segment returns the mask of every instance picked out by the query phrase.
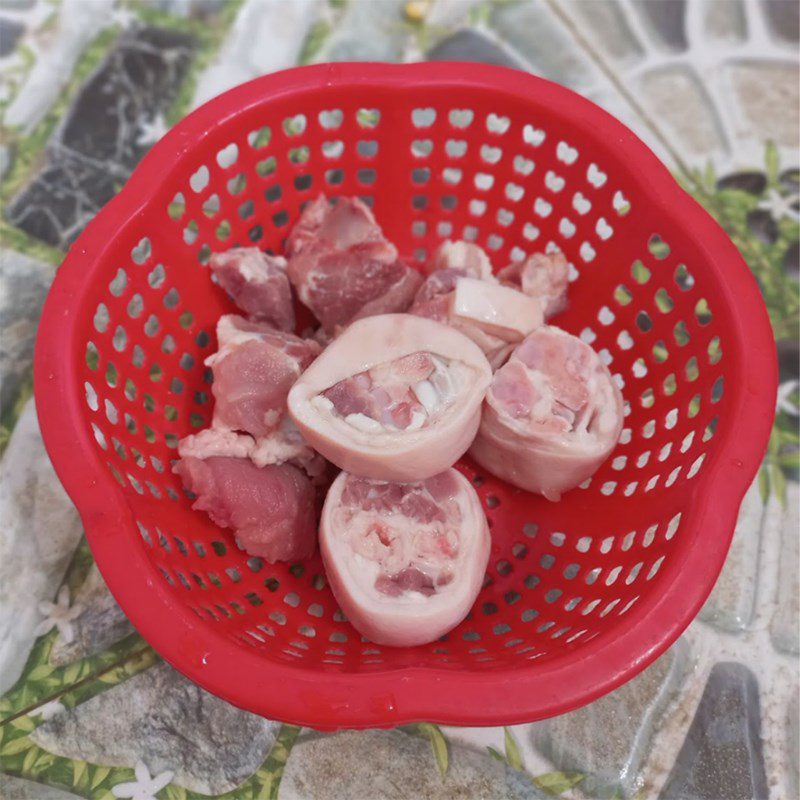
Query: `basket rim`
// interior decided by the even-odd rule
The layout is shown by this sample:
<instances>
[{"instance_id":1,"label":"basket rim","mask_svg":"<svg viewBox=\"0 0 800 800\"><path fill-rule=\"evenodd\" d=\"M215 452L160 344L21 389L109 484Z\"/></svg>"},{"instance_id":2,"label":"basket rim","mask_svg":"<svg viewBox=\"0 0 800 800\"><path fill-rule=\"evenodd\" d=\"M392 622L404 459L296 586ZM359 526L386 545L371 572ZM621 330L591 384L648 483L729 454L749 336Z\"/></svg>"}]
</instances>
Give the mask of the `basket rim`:
<instances>
[{"instance_id":1,"label":"basket rim","mask_svg":"<svg viewBox=\"0 0 800 800\"><path fill-rule=\"evenodd\" d=\"M678 638L706 601L725 560L742 498L758 468L772 427L778 363L769 318L755 280L735 246L715 220L684 191L650 149L620 121L573 91L544 79L503 67L461 62L437 62L399 65L361 62L297 67L257 78L208 101L177 124L145 156L120 193L101 210L69 250L45 302L35 348L34 367L35 402L44 443L59 478L79 512L96 562L112 593L139 632L167 662L203 688L240 707L271 718L321 729L383 727L420 721L459 725L497 725L523 723L569 711L596 699L638 674ZM660 576L661 592L647 592L628 612L614 639L602 636L538 664L467 673L439 667L405 667L365 673L337 673L265 659L201 622L174 598L165 583L149 578L153 568L141 547L133 516L124 494L103 464L86 428L75 353L79 300L90 287L111 241L147 208L154 185L167 180L193 146L218 124L269 97L291 96L311 86L364 86L417 91L426 85L472 87L516 98L534 94L565 121L626 149L626 160L647 184L652 202L682 227L689 228L710 269L717 274L722 303L737 304L737 330L742 343L741 373L747 385L727 387L728 415L747 422L748 434L722 439L696 480L692 504L682 510L685 542L682 557L667 560ZM688 555L702 535L702 556L684 570Z\"/></svg>"}]
</instances>

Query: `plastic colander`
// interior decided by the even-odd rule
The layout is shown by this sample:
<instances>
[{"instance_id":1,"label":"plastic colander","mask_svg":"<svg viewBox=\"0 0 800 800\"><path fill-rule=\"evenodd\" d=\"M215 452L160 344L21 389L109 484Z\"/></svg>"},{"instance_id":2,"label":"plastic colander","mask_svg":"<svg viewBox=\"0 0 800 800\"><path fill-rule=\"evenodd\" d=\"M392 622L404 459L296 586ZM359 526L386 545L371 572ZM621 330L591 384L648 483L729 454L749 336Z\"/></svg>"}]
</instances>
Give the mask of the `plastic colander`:
<instances>
[{"instance_id":1,"label":"plastic colander","mask_svg":"<svg viewBox=\"0 0 800 800\"><path fill-rule=\"evenodd\" d=\"M675 640L703 604L724 562L739 503L763 455L773 414L777 374L774 343L759 289L732 243L635 135L601 109L564 88L523 73L480 65L439 63L409 65L339 64L294 69L255 80L210 101L171 130L148 154L120 194L105 207L71 248L46 302L36 351L35 388L42 433L57 473L80 512L92 550L109 588L138 630L169 663L214 694L264 716L320 728L386 726L422 720L453 724L510 724L561 713L598 697L638 673ZM204 359L215 350L215 321L233 307L210 280L209 253L242 244L279 251L303 204L320 193L363 197L406 260L421 265L444 238L464 238L485 247L496 268L555 244L573 264L569 309L556 323L592 344L617 377L629 406L619 446L589 482L554 504L483 474L467 458L457 466L474 482L490 522L493 541L486 582L468 618L441 641L411 649L383 648L363 639L343 617L327 585L319 557L302 563L269 565L238 550L231 535L192 508L170 466L179 438L208 424L213 406Z\"/></svg>"}]
</instances>

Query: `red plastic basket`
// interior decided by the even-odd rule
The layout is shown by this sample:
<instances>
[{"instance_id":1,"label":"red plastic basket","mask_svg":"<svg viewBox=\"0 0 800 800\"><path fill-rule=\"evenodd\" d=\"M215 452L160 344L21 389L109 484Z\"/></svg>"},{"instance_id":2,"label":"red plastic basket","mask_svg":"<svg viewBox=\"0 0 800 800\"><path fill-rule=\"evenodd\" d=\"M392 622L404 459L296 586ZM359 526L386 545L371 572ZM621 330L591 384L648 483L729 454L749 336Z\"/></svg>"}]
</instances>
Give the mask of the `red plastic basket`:
<instances>
[{"instance_id":1,"label":"red plastic basket","mask_svg":"<svg viewBox=\"0 0 800 800\"><path fill-rule=\"evenodd\" d=\"M564 88L520 72L485 66L440 63L411 65L341 64L293 69L245 84L204 105L168 133L72 247L46 303L36 353L36 400L47 451L81 514L95 558L112 592L139 631L172 665L207 689L254 713L320 728L383 726L422 720L454 724L516 723L561 713L598 697L637 673L674 641L705 601L724 561L740 500L760 461L771 426L776 384L774 341L756 283L727 236L632 133L602 110ZM461 463L484 502L494 537L487 581L469 617L443 640L415 649L382 648L362 639L337 611L318 558L302 564L269 566L238 550L229 534L192 509L169 465L178 438L208 423L212 403L203 360L213 349L216 318L231 308L205 268L210 251L251 243L278 251L302 204L319 193L365 196L387 235L409 260L423 262L442 238L472 238L487 248L496 267L554 242L575 266L570 308L557 323L591 342L622 381L629 407L621 443L588 485L555 504L512 488Z\"/></svg>"}]
</instances>

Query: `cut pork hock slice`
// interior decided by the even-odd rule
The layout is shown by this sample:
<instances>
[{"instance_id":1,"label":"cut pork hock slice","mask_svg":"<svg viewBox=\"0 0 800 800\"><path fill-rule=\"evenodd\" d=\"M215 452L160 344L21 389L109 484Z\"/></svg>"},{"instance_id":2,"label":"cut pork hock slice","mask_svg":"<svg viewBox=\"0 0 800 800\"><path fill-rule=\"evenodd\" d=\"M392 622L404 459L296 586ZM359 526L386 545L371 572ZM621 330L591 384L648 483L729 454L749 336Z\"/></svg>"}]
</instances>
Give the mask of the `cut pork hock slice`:
<instances>
[{"instance_id":1,"label":"cut pork hock slice","mask_svg":"<svg viewBox=\"0 0 800 800\"><path fill-rule=\"evenodd\" d=\"M593 474L617 444L623 421L623 398L611 375L594 350L579 339L553 326L543 326L530 335L515 349L507 363L497 371L486 395L480 428L470 453L477 462L492 474L526 490L539 493L551 500L559 500L562 493L577 486Z\"/></svg>"},{"instance_id":2,"label":"cut pork hock slice","mask_svg":"<svg viewBox=\"0 0 800 800\"><path fill-rule=\"evenodd\" d=\"M273 328L265 323L252 322L235 315L223 315L217 324L218 351L206 360L206 365L211 367L214 378L212 390L216 401L213 422L214 427L247 433L257 438L265 436L278 428L286 412L286 398L290 388L302 371L322 350L319 344Z\"/></svg>"},{"instance_id":3,"label":"cut pork hock slice","mask_svg":"<svg viewBox=\"0 0 800 800\"><path fill-rule=\"evenodd\" d=\"M234 248L226 252L213 254L210 260L210 268L222 288L226 291L238 308L252 319L268 323L281 330L292 331L295 325L295 318L292 294L286 271L287 263L285 258L266 254L257 248Z\"/></svg>"},{"instance_id":4,"label":"cut pork hock slice","mask_svg":"<svg viewBox=\"0 0 800 800\"><path fill-rule=\"evenodd\" d=\"M310 479L298 468L288 463L258 467L246 458L220 457L199 458L188 456L180 459L172 470L182 479L185 487L196 496L192 508L206 512L219 527L231 529L239 546L251 555L262 557L272 563L279 561L293 561L310 557L316 548L316 491Z\"/></svg>"},{"instance_id":5,"label":"cut pork hock slice","mask_svg":"<svg viewBox=\"0 0 800 800\"><path fill-rule=\"evenodd\" d=\"M488 561L491 540L486 519L474 487L457 470L449 469L424 481L402 484L370 480L342 472L330 488L323 510L320 529L320 546L328 580L339 605L356 630L375 643L393 646L414 646L434 641L464 620L480 590Z\"/></svg>"},{"instance_id":6,"label":"cut pork hock slice","mask_svg":"<svg viewBox=\"0 0 800 800\"><path fill-rule=\"evenodd\" d=\"M289 412L307 443L335 465L357 475L383 480L402 481L424 480L447 469L465 452L474 437L480 418L480 405L491 378L491 368L481 350L461 333L430 319L394 313L357 320L333 341L292 387L288 399Z\"/></svg>"},{"instance_id":7,"label":"cut pork hock slice","mask_svg":"<svg viewBox=\"0 0 800 800\"><path fill-rule=\"evenodd\" d=\"M289 256L288 276L302 302L315 314L325 333L335 335L339 328L358 318L379 314L407 310L422 280L418 272L399 259L396 248L385 238L370 209L357 198L340 198L335 206L330 206L323 196L307 206L286 242Z\"/></svg>"}]
</instances>

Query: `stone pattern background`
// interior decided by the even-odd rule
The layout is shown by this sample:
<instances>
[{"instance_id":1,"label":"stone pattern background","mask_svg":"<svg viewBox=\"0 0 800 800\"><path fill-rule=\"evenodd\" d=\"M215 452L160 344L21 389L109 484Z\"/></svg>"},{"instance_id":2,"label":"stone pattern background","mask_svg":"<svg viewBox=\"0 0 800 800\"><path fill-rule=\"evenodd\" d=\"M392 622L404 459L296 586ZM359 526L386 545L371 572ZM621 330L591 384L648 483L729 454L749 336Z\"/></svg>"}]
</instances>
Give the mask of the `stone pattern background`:
<instances>
[{"instance_id":1,"label":"stone pattern background","mask_svg":"<svg viewBox=\"0 0 800 800\"><path fill-rule=\"evenodd\" d=\"M798 746L798 686L800 646L798 423L799 40L798 3L790 0L1 0L0 5L0 467L0 798L281 798L679 798L683 800L788 799L800 797ZM525 69L565 84L605 107L638 132L731 234L762 285L778 342L781 376L776 427L763 467L743 503L728 562L700 617L670 651L633 681L585 708L552 720L504 729L466 729L419 725L396 730L322 734L254 717L202 691L168 668L131 629L93 565L78 518L55 477L41 443L31 396L31 357L41 303L65 250L97 210L117 191L150 145L187 111L238 82L281 68L317 60L390 60L465 59Z\"/></svg>"}]
</instances>

